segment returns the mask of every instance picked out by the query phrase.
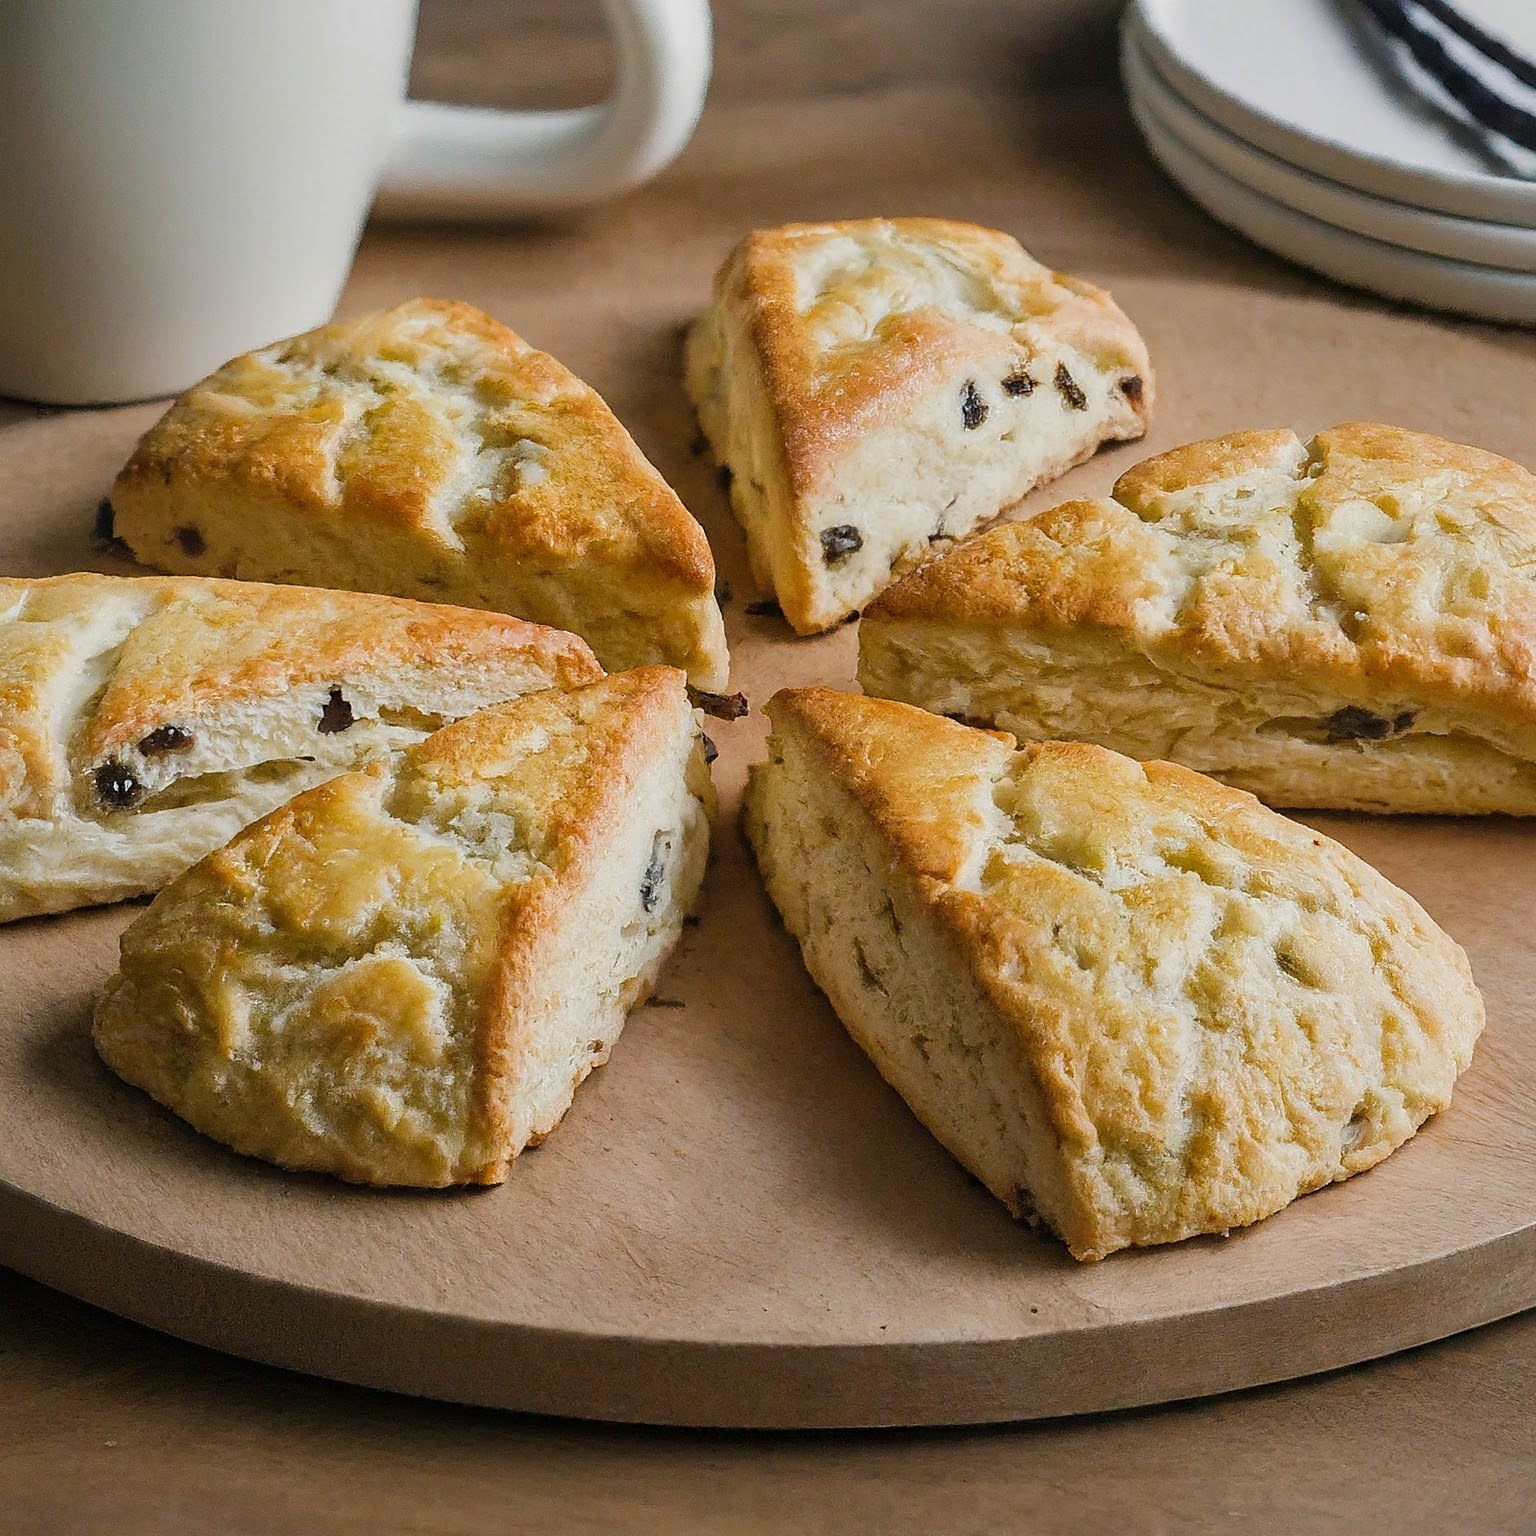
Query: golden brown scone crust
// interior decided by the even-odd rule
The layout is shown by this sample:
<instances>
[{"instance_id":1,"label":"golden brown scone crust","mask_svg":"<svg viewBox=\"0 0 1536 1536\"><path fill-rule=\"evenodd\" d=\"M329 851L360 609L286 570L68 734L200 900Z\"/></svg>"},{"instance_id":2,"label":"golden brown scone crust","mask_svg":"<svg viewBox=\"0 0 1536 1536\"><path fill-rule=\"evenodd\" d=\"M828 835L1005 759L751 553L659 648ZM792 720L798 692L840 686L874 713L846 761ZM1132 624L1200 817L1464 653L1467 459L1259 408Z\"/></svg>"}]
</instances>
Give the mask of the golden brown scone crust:
<instances>
[{"instance_id":1,"label":"golden brown scone crust","mask_svg":"<svg viewBox=\"0 0 1536 1536\"><path fill-rule=\"evenodd\" d=\"M0 921L153 890L249 821L306 784L414 740L447 721L528 692L589 682L601 670L580 638L498 614L381 596L198 578L125 578L84 573L41 579L0 578Z\"/></svg>"},{"instance_id":2,"label":"golden brown scone crust","mask_svg":"<svg viewBox=\"0 0 1536 1536\"><path fill-rule=\"evenodd\" d=\"M235 359L184 394L144 437L113 487L115 531L145 564L175 572L321 584L497 609L581 633L611 669L661 661L682 666L701 688L724 688L729 665L714 587L714 561L704 533L594 390L506 327L469 304L419 298L360 319L332 324Z\"/></svg>"},{"instance_id":3,"label":"golden brown scone crust","mask_svg":"<svg viewBox=\"0 0 1536 1536\"><path fill-rule=\"evenodd\" d=\"M717 458L730 469L733 506L747 530L755 569L796 629L807 633L837 624L936 539L959 536L1110 441L1144 433L1155 387L1144 343L1108 293L1041 266L1007 234L947 219L907 218L792 225L753 232L730 254L717 276L712 306L689 334L687 384ZM820 534L849 526L864 540L860 550L828 557Z\"/></svg>"},{"instance_id":4,"label":"golden brown scone crust","mask_svg":"<svg viewBox=\"0 0 1536 1536\"><path fill-rule=\"evenodd\" d=\"M1160 454L1123 474L1109 499L1066 503L1027 522L991 529L915 571L869 606L861 639L861 679L869 690L1036 737L1077 735L1141 757L1169 756L1253 790L1275 804L1383 810L1536 812L1536 593L1528 574L1536 559L1536 475L1494 454L1390 426L1350 422L1304 442L1290 431L1242 433Z\"/></svg>"},{"instance_id":5,"label":"golden brown scone crust","mask_svg":"<svg viewBox=\"0 0 1536 1536\"><path fill-rule=\"evenodd\" d=\"M713 800L697 725L680 672L655 667L616 675L571 692L551 691L479 713L438 732L391 760L330 780L271 813L174 882L123 935L121 964L96 1010L95 1041L108 1064L206 1133L254 1156L364 1182L428 1186L501 1180L519 1149L553 1129L583 1078L606 1059L629 1009L648 993L702 879Z\"/></svg>"},{"instance_id":6,"label":"golden brown scone crust","mask_svg":"<svg viewBox=\"0 0 1536 1536\"><path fill-rule=\"evenodd\" d=\"M1268 811L1252 797L1170 763L1143 764L1085 743L1016 744L897 703L809 688L780 693L768 706L774 725L770 762L753 771L746 826L776 903L850 1031L935 1133L1018 1215L1039 1214L1079 1258L1241 1226L1272 1214L1298 1195L1374 1166L1446 1103L1483 1026L1483 1008L1464 955L1414 901L1337 843Z\"/></svg>"}]
</instances>

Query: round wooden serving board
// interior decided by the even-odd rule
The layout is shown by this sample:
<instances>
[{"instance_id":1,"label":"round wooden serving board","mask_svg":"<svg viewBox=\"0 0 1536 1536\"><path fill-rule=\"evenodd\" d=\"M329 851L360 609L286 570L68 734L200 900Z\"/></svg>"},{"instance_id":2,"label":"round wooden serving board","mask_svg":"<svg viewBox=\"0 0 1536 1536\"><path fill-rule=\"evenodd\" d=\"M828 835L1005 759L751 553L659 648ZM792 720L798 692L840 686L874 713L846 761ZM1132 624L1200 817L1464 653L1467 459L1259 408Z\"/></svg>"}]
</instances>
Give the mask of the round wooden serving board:
<instances>
[{"instance_id":1,"label":"round wooden serving board","mask_svg":"<svg viewBox=\"0 0 1536 1536\"><path fill-rule=\"evenodd\" d=\"M1076 1265L1058 1244L1021 1228L933 1142L847 1039L774 917L734 824L746 764L762 751L757 713L717 735L722 816L701 913L660 987L549 1142L521 1158L504 1187L478 1192L377 1192L285 1172L224 1152L106 1072L90 1048L89 1013L133 905L0 929L0 1262L147 1325L266 1362L409 1393L558 1414L703 1426L837 1426L1001 1420L1091 1411L1211 1393L1335 1367L1459 1331L1536 1304L1536 979L1527 940L1536 899L1536 828L1516 823L1317 819L1410 892L1467 948L1488 1003L1489 1028L1451 1109L1375 1172L1308 1197L1264 1224L1233 1235ZM1101 490L1140 453L1218 429L1291 421L1306 429L1361 414L1437 429L1536 461L1529 360L1496 333L1215 286L1131 281L1116 292L1148 330L1167 402L1149 444L1104 455L1043 496ZM695 459L666 337L687 301L661 288L628 333L646 336L638 363L594 378L707 524L736 597L726 606L741 686L756 705L780 685L851 676L853 631L806 644L744 606L754 595L706 461ZM0 432L0 572L125 569L88 544L93 509L152 408L41 419ZM583 366L593 338L552 324L529 332Z\"/></svg>"}]
</instances>

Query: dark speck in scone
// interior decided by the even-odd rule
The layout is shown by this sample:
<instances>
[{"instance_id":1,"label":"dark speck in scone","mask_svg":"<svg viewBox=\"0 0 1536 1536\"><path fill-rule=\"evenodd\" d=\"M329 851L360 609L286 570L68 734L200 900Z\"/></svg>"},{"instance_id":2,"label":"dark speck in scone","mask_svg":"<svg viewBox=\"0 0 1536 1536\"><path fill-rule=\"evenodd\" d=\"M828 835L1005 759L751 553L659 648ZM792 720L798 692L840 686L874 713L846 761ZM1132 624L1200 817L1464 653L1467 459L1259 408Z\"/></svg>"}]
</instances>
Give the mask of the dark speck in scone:
<instances>
[{"instance_id":1,"label":"dark speck in scone","mask_svg":"<svg viewBox=\"0 0 1536 1536\"><path fill-rule=\"evenodd\" d=\"M335 734L349 729L355 722L352 706L338 687L333 687L322 710L318 726L319 732L323 734Z\"/></svg>"},{"instance_id":2,"label":"dark speck in scone","mask_svg":"<svg viewBox=\"0 0 1536 1536\"><path fill-rule=\"evenodd\" d=\"M642 909L649 914L656 907L665 870L668 847L664 834L658 831L653 842L652 852L641 882L640 895Z\"/></svg>"},{"instance_id":3,"label":"dark speck in scone","mask_svg":"<svg viewBox=\"0 0 1536 1536\"><path fill-rule=\"evenodd\" d=\"M1358 706L1346 706L1334 712L1324 723L1328 741L1334 743L1355 740L1379 741L1404 732L1412 726L1415 716L1413 711L1403 711L1391 717L1385 717Z\"/></svg>"},{"instance_id":4,"label":"dark speck in scone","mask_svg":"<svg viewBox=\"0 0 1536 1536\"><path fill-rule=\"evenodd\" d=\"M863 536L854 525L842 524L822 530L819 537L823 551L823 557L827 564L836 564L863 547Z\"/></svg>"},{"instance_id":5,"label":"dark speck in scone","mask_svg":"<svg viewBox=\"0 0 1536 1536\"><path fill-rule=\"evenodd\" d=\"M93 775L98 797L102 804L112 809L129 809L138 803L145 794L143 785L126 765L115 759L102 764Z\"/></svg>"},{"instance_id":6,"label":"dark speck in scone","mask_svg":"<svg viewBox=\"0 0 1536 1536\"><path fill-rule=\"evenodd\" d=\"M1088 406L1087 397L1063 361L1057 365L1054 378L1055 384L1070 408L1075 411L1085 411Z\"/></svg>"},{"instance_id":7,"label":"dark speck in scone","mask_svg":"<svg viewBox=\"0 0 1536 1536\"><path fill-rule=\"evenodd\" d=\"M980 427L987 417L988 407L973 381L967 380L962 391L961 408L963 425L969 431Z\"/></svg>"},{"instance_id":8,"label":"dark speck in scone","mask_svg":"<svg viewBox=\"0 0 1536 1536\"><path fill-rule=\"evenodd\" d=\"M139 750L146 756L162 755L188 749L194 742L193 732L174 724L166 724L152 731L139 742Z\"/></svg>"}]
</instances>

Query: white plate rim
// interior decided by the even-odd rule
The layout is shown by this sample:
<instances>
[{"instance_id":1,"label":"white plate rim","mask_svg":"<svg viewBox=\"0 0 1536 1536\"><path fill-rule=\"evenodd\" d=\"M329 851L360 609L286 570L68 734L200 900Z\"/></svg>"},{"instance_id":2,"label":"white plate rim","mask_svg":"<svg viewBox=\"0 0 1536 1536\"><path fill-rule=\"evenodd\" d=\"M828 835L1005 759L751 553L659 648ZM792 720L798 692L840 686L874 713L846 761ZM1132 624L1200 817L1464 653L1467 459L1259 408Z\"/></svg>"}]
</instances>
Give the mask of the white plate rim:
<instances>
[{"instance_id":1,"label":"white plate rim","mask_svg":"<svg viewBox=\"0 0 1536 1536\"><path fill-rule=\"evenodd\" d=\"M1376 153L1363 152L1341 142L1308 133L1252 107L1182 58L1173 39L1150 12L1148 0L1132 0L1125 17L1160 72L1181 95L1227 131L1293 165L1372 195L1453 215L1536 228L1536 184L1489 173L1439 171Z\"/></svg>"},{"instance_id":2,"label":"white plate rim","mask_svg":"<svg viewBox=\"0 0 1536 1536\"><path fill-rule=\"evenodd\" d=\"M1294 166L1231 135L1180 96L1152 62L1133 28L1126 28L1122 40L1122 72L1127 91L1170 133L1211 163L1259 193L1313 218L1367 237L1431 255L1536 275L1536 229L1469 219L1424 210L1374 196Z\"/></svg>"},{"instance_id":3,"label":"white plate rim","mask_svg":"<svg viewBox=\"0 0 1536 1536\"><path fill-rule=\"evenodd\" d=\"M1156 161L1183 190L1220 222L1273 253L1354 288L1482 320L1536 326L1536 276L1429 255L1381 242L1314 218L1267 197L1232 178L1161 127L1140 102L1132 100L1132 113Z\"/></svg>"}]
</instances>

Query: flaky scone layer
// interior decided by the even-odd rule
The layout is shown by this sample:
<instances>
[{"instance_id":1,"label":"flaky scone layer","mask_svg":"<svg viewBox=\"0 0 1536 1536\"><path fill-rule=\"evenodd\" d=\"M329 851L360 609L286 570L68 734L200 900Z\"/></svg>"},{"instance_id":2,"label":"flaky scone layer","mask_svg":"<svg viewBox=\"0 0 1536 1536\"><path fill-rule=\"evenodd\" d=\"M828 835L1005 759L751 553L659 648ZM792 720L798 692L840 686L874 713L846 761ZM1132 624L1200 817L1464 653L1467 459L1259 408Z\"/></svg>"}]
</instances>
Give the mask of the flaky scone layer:
<instances>
[{"instance_id":1,"label":"flaky scone layer","mask_svg":"<svg viewBox=\"0 0 1536 1536\"><path fill-rule=\"evenodd\" d=\"M145 564L165 571L344 587L497 610L580 633L610 670L660 662L680 666L701 689L721 690L727 685L728 655L714 587L714 562L705 534L595 391L553 358L470 304L418 298L363 318L336 323L236 358L184 394L144 437L112 488L116 532Z\"/></svg>"},{"instance_id":2,"label":"flaky scone layer","mask_svg":"<svg viewBox=\"0 0 1536 1536\"><path fill-rule=\"evenodd\" d=\"M482 712L434 734L396 758L329 781L275 811L171 884L123 935L121 961L96 1010L95 1043L109 1066L207 1134L253 1156L363 1182L425 1186L501 1181L519 1150L553 1130L582 1080L607 1058L631 1007L646 997L702 881L714 797L682 673L655 667L617 675L573 691L550 691Z\"/></svg>"},{"instance_id":3,"label":"flaky scone layer","mask_svg":"<svg viewBox=\"0 0 1536 1536\"><path fill-rule=\"evenodd\" d=\"M0 578L0 922L153 891L260 815L309 785L419 739L444 723L526 693L590 682L601 670L580 638L497 614L380 596L197 578L125 578L84 573L40 579Z\"/></svg>"},{"instance_id":4,"label":"flaky scone layer","mask_svg":"<svg viewBox=\"0 0 1536 1536\"><path fill-rule=\"evenodd\" d=\"M794 225L752 233L732 252L717 275L712 305L689 332L686 383L718 461L729 470L732 506L746 531L754 572L798 631L809 634L844 621L934 541L961 536L1112 440L1141 436L1153 400L1153 379L1144 343L1109 295L1073 277L1048 271L1006 234L952 221L908 217Z\"/></svg>"},{"instance_id":5,"label":"flaky scone layer","mask_svg":"<svg viewBox=\"0 0 1536 1536\"><path fill-rule=\"evenodd\" d=\"M1336 842L1267 810L1254 798L1173 764L1137 762L1086 743L1016 744L899 703L806 688L775 696L769 760L752 772L745 826L768 887L812 974L857 1042L935 1136L1018 1216L1039 1217L1082 1259L1244 1225L1273 1214L1299 1195L1375 1166L1447 1102L1483 1026L1483 1007L1464 954L1409 897Z\"/></svg>"},{"instance_id":6,"label":"flaky scone layer","mask_svg":"<svg viewBox=\"0 0 1536 1536\"><path fill-rule=\"evenodd\" d=\"M1282 805L1389 812L1536 814L1536 475L1497 455L1390 426L1352 422L1304 442L1290 431L1248 432L1175 450L1133 467L1105 500L1074 502L976 536L899 581L866 611L860 634L860 679L866 690L1039 739L1084 738L1140 758L1172 758Z\"/></svg>"}]
</instances>

